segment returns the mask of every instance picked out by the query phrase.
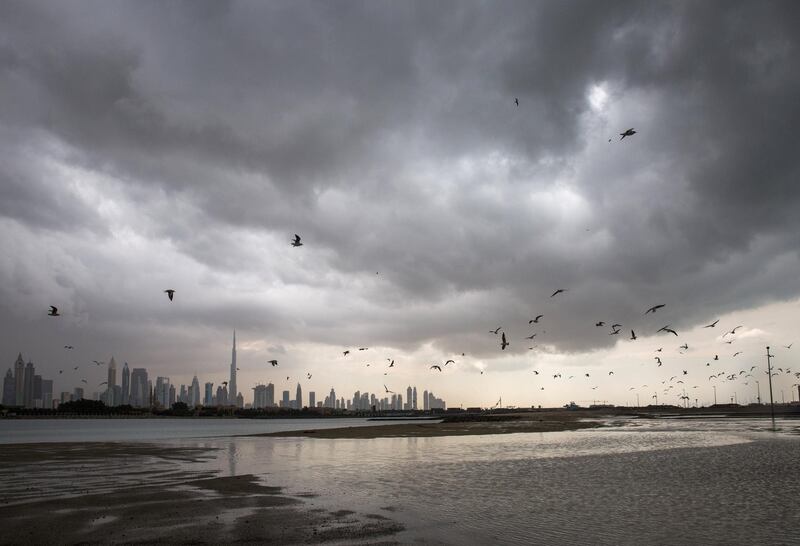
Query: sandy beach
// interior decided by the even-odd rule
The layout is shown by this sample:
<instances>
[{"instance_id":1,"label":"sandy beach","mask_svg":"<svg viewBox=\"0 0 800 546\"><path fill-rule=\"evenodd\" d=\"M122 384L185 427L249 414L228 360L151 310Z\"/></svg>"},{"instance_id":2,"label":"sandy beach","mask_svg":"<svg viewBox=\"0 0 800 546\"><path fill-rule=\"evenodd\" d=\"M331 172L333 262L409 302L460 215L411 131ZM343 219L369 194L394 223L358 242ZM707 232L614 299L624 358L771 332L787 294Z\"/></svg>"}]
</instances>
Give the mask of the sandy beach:
<instances>
[{"instance_id":1,"label":"sandy beach","mask_svg":"<svg viewBox=\"0 0 800 546\"><path fill-rule=\"evenodd\" d=\"M600 422L587 420L572 412L556 411L552 412L505 414L494 416L482 416L472 419L468 416L450 419L440 422L425 422L325 429L308 429L296 431L286 431L253 435L257 436L292 437L308 437L330 439L363 439L405 437L427 437L548 432L585 429L600 426Z\"/></svg>"}]
</instances>

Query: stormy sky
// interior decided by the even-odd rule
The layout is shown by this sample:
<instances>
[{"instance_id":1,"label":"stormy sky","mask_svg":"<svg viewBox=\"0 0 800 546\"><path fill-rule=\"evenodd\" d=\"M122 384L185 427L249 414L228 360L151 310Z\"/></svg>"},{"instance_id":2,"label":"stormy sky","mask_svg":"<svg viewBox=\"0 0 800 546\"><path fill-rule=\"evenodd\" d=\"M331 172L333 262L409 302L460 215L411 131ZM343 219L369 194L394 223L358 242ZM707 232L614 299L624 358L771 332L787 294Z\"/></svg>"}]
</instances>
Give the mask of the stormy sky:
<instances>
[{"instance_id":1,"label":"stormy sky","mask_svg":"<svg viewBox=\"0 0 800 546\"><path fill-rule=\"evenodd\" d=\"M692 397L709 403L712 382L721 396L754 397L753 381L709 382L709 373L764 366L765 345L776 347L776 365L800 368L790 345L800 319L800 168L796 132L800 124L800 6L795 2L377 2L25 2L0 3L0 346L8 367L21 351L59 391L106 379L91 360L115 359L182 383L227 380L232 329L239 335L240 389L249 402L255 383L272 381L276 388L338 393L431 388L451 405L542 404L604 400L621 403L662 393L662 382L686 369L685 383L663 395L666 402L695 385ZM491 330L502 325L511 344L504 352ZM788 398L794 375L777 377ZM618 336L597 321L624 325ZM46 317L49 304L59 306L62 317ZM428 367L455 359L440 375ZM655 333L669 323L680 335ZM619 134L632 126L637 133L620 141ZM643 312L655 304L667 304L652 315ZM296 232L305 246L288 245ZM342 350L369 347L344 358ZM664 367L653 361L660 346ZM162 291L176 289L173 303ZM721 336L741 323L735 336Z\"/></svg>"}]
</instances>

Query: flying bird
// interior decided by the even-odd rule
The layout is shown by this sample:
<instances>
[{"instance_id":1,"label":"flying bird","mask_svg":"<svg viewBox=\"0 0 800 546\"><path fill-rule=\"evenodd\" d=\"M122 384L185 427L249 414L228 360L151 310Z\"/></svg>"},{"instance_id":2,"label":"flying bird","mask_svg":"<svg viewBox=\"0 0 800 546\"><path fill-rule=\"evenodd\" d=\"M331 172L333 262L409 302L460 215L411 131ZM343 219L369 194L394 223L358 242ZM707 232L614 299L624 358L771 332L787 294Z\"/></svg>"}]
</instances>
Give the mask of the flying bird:
<instances>
[{"instance_id":1,"label":"flying bird","mask_svg":"<svg viewBox=\"0 0 800 546\"><path fill-rule=\"evenodd\" d=\"M689 350L687 349L689 348L687 343L685 343L685 344L679 347L680 348L685 350Z\"/></svg>"},{"instance_id":2,"label":"flying bird","mask_svg":"<svg viewBox=\"0 0 800 546\"><path fill-rule=\"evenodd\" d=\"M173 301L175 290L173 289L167 289L163 291L167 294L170 301Z\"/></svg>"},{"instance_id":3,"label":"flying bird","mask_svg":"<svg viewBox=\"0 0 800 546\"><path fill-rule=\"evenodd\" d=\"M677 332L672 329L669 328L670 325L666 325L665 327L660 328L657 332L665 331L664 332L675 334L673 335L678 336Z\"/></svg>"},{"instance_id":4,"label":"flying bird","mask_svg":"<svg viewBox=\"0 0 800 546\"><path fill-rule=\"evenodd\" d=\"M303 243L301 242L301 238L299 235L295 234L294 236L294 240L290 243L292 247L296 247L303 246Z\"/></svg>"},{"instance_id":5,"label":"flying bird","mask_svg":"<svg viewBox=\"0 0 800 546\"><path fill-rule=\"evenodd\" d=\"M735 353L734 352L733 357L735 357L740 354L742 354L742 351L739 351Z\"/></svg>"},{"instance_id":6,"label":"flying bird","mask_svg":"<svg viewBox=\"0 0 800 546\"><path fill-rule=\"evenodd\" d=\"M451 359L447 360L444 364L446 366L450 363L454 363L455 365L455 361Z\"/></svg>"},{"instance_id":7,"label":"flying bird","mask_svg":"<svg viewBox=\"0 0 800 546\"><path fill-rule=\"evenodd\" d=\"M60 316L59 312L57 307L51 305L48 314L48 316Z\"/></svg>"},{"instance_id":8,"label":"flying bird","mask_svg":"<svg viewBox=\"0 0 800 546\"><path fill-rule=\"evenodd\" d=\"M662 365L662 361L661 361L660 357L654 357L658 364L658 366L661 366Z\"/></svg>"},{"instance_id":9,"label":"flying bird","mask_svg":"<svg viewBox=\"0 0 800 546\"><path fill-rule=\"evenodd\" d=\"M784 348L788 349L792 349L791 348L793 344L794 343L789 344L788 346L784 346Z\"/></svg>"},{"instance_id":10,"label":"flying bird","mask_svg":"<svg viewBox=\"0 0 800 546\"><path fill-rule=\"evenodd\" d=\"M435 369L439 371L440 372L442 371L441 367L437 365L433 365L429 368L431 369Z\"/></svg>"},{"instance_id":11,"label":"flying bird","mask_svg":"<svg viewBox=\"0 0 800 546\"><path fill-rule=\"evenodd\" d=\"M502 328L503 327L498 327L494 330L489 332L497 335L498 333Z\"/></svg>"},{"instance_id":12,"label":"flying bird","mask_svg":"<svg viewBox=\"0 0 800 546\"><path fill-rule=\"evenodd\" d=\"M558 289L550 296L551 298L561 293L563 293L567 291L567 289Z\"/></svg>"},{"instance_id":13,"label":"flying bird","mask_svg":"<svg viewBox=\"0 0 800 546\"><path fill-rule=\"evenodd\" d=\"M502 333L501 350L505 350L506 346L510 345L509 344L506 339L505 332Z\"/></svg>"},{"instance_id":14,"label":"flying bird","mask_svg":"<svg viewBox=\"0 0 800 546\"><path fill-rule=\"evenodd\" d=\"M620 332L620 330L616 329L618 330L613 330L613 331L608 334L610 335L618 335Z\"/></svg>"},{"instance_id":15,"label":"flying bird","mask_svg":"<svg viewBox=\"0 0 800 546\"><path fill-rule=\"evenodd\" d=\"M515 100L515 104L518 108L519 105L519 101L518 98L515 97L514 102Z\"/></svg>"},{"instance_id":16,"label":"flying bird","mask_svg":"<svg viewBox=\"0 0 800 546\"><path fill-rule=\"evenodd\" d=\"M74 348L73 346L69 345L65 345L64 347L65 349L69 349L70 350Z\"/></svg>"},{"instance_id":17,"label":"flying bird","mask_svg":"<svg viewBox=\"0 0 800 546\"><path fill-rule=\"evenodd\" d=\"M622 133L620 133L621 137L620 140L624 139L627 136L632 136L637 133L636 132L633 128L628 129Z\"/></svg>"},{"instance_id":18,"label":"flying bird","mask_svg":"<svg viewBox=\"0 0 800 546\"><path fill-rule=\"evenodd\" d=\"M736 332L736 330L744 326L740 325L738 326L737 326L730 331L725 333L723 336L724 337L728 335L734 335Z\"/></svg>"},{"instance_id":19,"label":"flying bird","mask_svg":"<svg viewBox=\"0 0 800 546\"><path fill-rule=\"evenodd\" d=\"M269 360L268 363L275 367L278 365L278 361L276 360Z\"/></svg>"},{"instance_id":20,"label":"flying bird","mask_svg":"<svg viewBox=\"0 0 800 546\"><path fill-rule=\"evenodd\" d=\"M88 382L86 379L82 379L81 382L85 383L89 383Z\"/></svg>"},{"instance_id":21,"label":"flying bird","mask_svg":"<svg viewBox=\"0 0 800 546\"><path fill-rule=\"evenodd\" d=\"M368 350L368 348L366 347L362 347L357 350L362 351Z\"/></svg>"},{"instance_id":22,"label":"flying bird","mask_svg":"<svg viewBox=\"0 0 800 546\"><path fill-rule=\"evenodd\" d=\"M636 340L637 338L636 334L635 334L634 330L631 330L631 340Z\"/></svg>"},{"instance_id":23,"label":"flying bird","mask_svg":"<svg viewBox=\"0 0 800 546\"><path fill-rule=\"evenodd\" d=\"M716 326L716 325L719 321L719 318L712 323L705 326L702 328L712 328Z\"/></svg>"},{"instance_id":24,"label":"flying bird","mask_svg":"<svg viewBox=\"0 0 800 546\"><path fill-rule=\"evenodd\" d=\"M384 384L385 391L386 393L390 393L394 394L394 391L390 391L386 385Z\"/></svg>"},{"instance_id":25,"label":"flying bird","mask_svg":"<svg viewBox=\"0 0 800 546\"><path fill-rule=\"evenodd\" d=\"M535 338L537 334L535 333L530 336L528 336L524 339L529 339L531 340Z\"/></svg>"},{"instance_id":26,"label":"flying bird","mask_svg":"<svg viewBox=\"0 0 800 546\"><path fill-rule=\"evenodd\" d=\"M660 348L655 351L656 352L662 352L663 348Z\"/></svg>"},{"instance_id":27,"label":"flying bird","mask_svg":"<svg viewBox=\"0 0 800 546\"><path fill-rule=\"evenodd\" d=\"M596 327L601 327L605 325L605 323L604 321L600 321L595 324Z\"/></svg>"},{"instance_id":28,"label":"flying bird","mask_svg":"<svg viewBox=\"0 0 800 546\"><path fill-rule=\"evenodd\" d=\"M540 320L543 316L544 315L540 314L533 319L528 322L530 324L538 324L539 318Z\"/></svg>"},{"instance_id":29,"label":"flying bird","mask_svg":"<svg viewBox=\"0 0 800 546\"><path fill-rule=\"evenodd\" d=\"M392 358L391 361L388 367L394 367L394 361ZM386 359L389 360L391 359Z\"/></svg>"},{"instance_id":30,"label":"flying bird","mask_svg":"<svg viewBox=\"0 0 800 546\"><path fill-rule=\"evenodd\" d=\"M346 356L351 352L349 350L345 350L344 352L343 350L343 356L347 357Z\"/></svg>"},{"instance_id":31,"label":"flying bird","mask_svg":"<svg viewBox=\"0 0 800 546\"><path fill-rule=\"evenodd\" d=\"M645 315L652 312L653 313L655 314L656 311L661 308L665 307L665 304L658 304L648 309L645 313Z\"/></svg>"}]
</instances>

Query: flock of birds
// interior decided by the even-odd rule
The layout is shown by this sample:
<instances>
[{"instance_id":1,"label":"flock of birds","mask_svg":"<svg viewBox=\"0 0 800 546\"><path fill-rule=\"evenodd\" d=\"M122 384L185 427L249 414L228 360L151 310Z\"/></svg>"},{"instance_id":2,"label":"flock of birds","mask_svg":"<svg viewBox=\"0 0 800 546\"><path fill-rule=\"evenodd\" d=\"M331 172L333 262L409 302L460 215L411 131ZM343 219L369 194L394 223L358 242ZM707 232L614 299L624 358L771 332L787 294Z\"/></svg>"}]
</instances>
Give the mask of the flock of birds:
<instances>
[{"instance_id":1,"label":"flock of birds","mask_svg":"<svg viewBox=\"0 0 800 546\"><path fill-rule=\"evenodd\" d=\"M753 377L752 372L758 367L752 366L749 370L745 369L730 373L723 370L708 375L708 381L721 379L728 381L735 381L741 378L745 380ZM689 376L689 370L685 368L680 376L673 376L661 382L665 395L684 382L680 377ZM488 331L492 334L499 335L501 352L511 345L502 326ZM743 325L739 325L722 335L722 342L731 345L736 339L735 334ZM455 360L449 359L442 364L432 364L429 369L440 373L450 364L456 364ZM678 337L678 332L668 324L658 329L655 333L671 334ZM608 335L613 336L620 335L623 325L614 322ZM643 315L655 314L667 304L658 304L649 307ZM289 244L296 248L304 245L300 235L296 234ZM538 326L545 315L539 314L527 322L529 326ZM637 131L632 127L621 133L619 140L635 135ZM170 302L174 300L176 289L169 288L164 290ZM387 357L388 365L383 375L388 375L389 369L395 367L395 360ZM61 314L56 306L50 306L49 316L57 317ZM553 298L566 293L568 289L558 288L549 297ZM532 333L523 340L532 341L546 331ZM678 348L681 356L689 350L689 345L685 343ZM654 355L656 367L660 367L664 364L660 355ZM629 341L636 341L638 337L635 330L631 327ZM773 375L780 373L791 374L791 369L777 368ZM720 355L716 354L704 366L711 367L711 361L718 362ZM278 359L271 359L266 362L272 367L278 367ZM594 323L595 327L600 328L606 326L606 321L601 320ZM702 328L715 328L720 320L716 320ZM553 380L563 379L562 373L557 372L552 375ZM680 396L681 400L688 401L689 397L684 390ZM348 348L342 352L344 357L348 357L352 352ZM640 387L631 386L628 390L633 390L649 387L645 384ZM733 352L732 358L739 356L743 351ZM385 393L394 393L384 384ZM357 351L367 351L369 347L359 347ZM591 373L583 373L585 379L591 378ZM102 361L92 361L98 366L104 365ZM519 98L514 98L514 103L519 108ZM663 346L654 352L663 354ZM64 349L74 349L72 345L65 345ZM794 376L800 380L800 372L795 372ZM540 370L532 370L535 375L540 375ZM306 372L307 379L311 379L312 373ZM573 379L575 375L568 375L567 380ZM784 349L791 349L792 344L788 344ZM608 371L608 376L614 375L614 371ZM538 346L534 345L528 350L534 350ZM697 389L700 385L693 385L692 389ZM591 386L592 390L596 390L599 386ZM653 398L657 398L658 394L654 393ZM484 370L480 370L480 374L484 375ZM227 381L223 381L222 385L227 385ZM84 378L81 382L88 383ZM370 362L365 365L370 368ZM79 370L77 365L73 370ZM286 376L288 382L291 376ZM542 385L539 390L545 390ZM461 352L462 358L466 354ZM59 374L64 372L60 369Z\"/></svg>"}]
</instances>

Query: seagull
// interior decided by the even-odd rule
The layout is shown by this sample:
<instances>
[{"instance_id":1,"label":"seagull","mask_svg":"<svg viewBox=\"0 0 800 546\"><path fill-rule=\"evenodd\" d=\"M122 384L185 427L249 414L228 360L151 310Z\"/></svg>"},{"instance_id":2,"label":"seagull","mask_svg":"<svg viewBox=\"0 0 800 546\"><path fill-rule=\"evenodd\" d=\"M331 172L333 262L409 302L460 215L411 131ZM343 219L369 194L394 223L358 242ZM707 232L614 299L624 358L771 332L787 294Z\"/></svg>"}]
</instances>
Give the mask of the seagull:
<instances>
[{"instance_id":1,"label":"seagull","mask_svg":"<svg viewBox=\"0 0 800 546\"><path fill-rule=\"evenodd\" d=\"M531 340L535 338L537 334L535 333L530 336L528 336L524 339L531 339Z\"/></svg>"},{"instance_id":2,"label":"seagull","mask_svg":"<svg viewBox=\"0 0 800 546\"><path fill-rule=\"evenodd\" d=\"M656 352L662 352L663 348L660 348L655 351Z\"/></svg>"},{"instance_id":3,"label":"seagull","mask_svg":"<svg viewBox=\"0 0 800 546\"><path fill-rule=\"evenodd\" d=\"M222 384L222 385L227 387L228 383L227 381L223 381Z\"/></svg>"},{"instance_id":4,"label":"seagull","mask_svg":"<svg viewBox=\"0 0 800 546\"><path fill-rule=\"evenodd\" d=\"M596 327L601 327L605 325L605 323L604 321L600 321L595 324Z\"/></svg>"},{"instance_id":5,"label":"seagull","mask_svg":"<svg viewBox=\"0 0 800 546\"><path fill-rule=\"evenodd\" d=\"M589 373L585 373L585 377L590 377L590 374Z\"/></svg>"},{"instance_id":6,"label":"seagull","mask_svg":"<svg viewBox=\"0 0 800 546\"><path fill-rule=\"evenodd\" d=\"M69 345L65 345L64 347L65 349L69 349L70 350L74 348L73 346Z\"/></svg>"},{"instance_id":7,"label":"seagull","mask_svg":"<svg viewBox=\"0 0 800 546\"><path fill-rule=\"evenodd\" d=\"M730 335L734 335L736 332L736 330L744 326L740 325L739 325L723 335L723 337L724 337L730 334Z\"/></svg>"},{"instance_id":8,"label":"seagull","mask_svg":"<svg viewBox=\"0 0 800 546\"><path fill-rule=\"evenodd\" d=\"M791 348L793 344L794 343L789 344L788 346L784 346L784 348L788 349L792 349Z\"/></svg>"},{"instance_id":9,"label":"seagull","mask_svg":"<svg viewBox=\"0 0 800 546\"><path fill-rule=\"evenodd\" d=\"M92 362L96 364L98 366L103 365L104 363L104 362L93 360Z\"/></svg>"},{"instance_id":10,"label":"seagull","mask_svg":"<svg viewBox=\"0 0 800 546\"><path fill-rule=\"evenodd\" d=\"M686 350L688 350L688 345L686 342L685 344L679 347L680 348Z\"/></svg>"},{"instance_id":11,"label":"seagull","mask_svg":"<svg viewBox=\"0 0 800 546\"><path fill-rule=\"evenodd\" d=\"M613 371L609 371L608 374L609 375L613 375L614 373Z\"/></svg>"},{"instance_id":12,"label":"seagull","mask_svg":"<svg viewBox=\"0 0 800 546\"><path fill-rule=\"evenodd\" d=\"M268 363L275 367L278 365L278 361L276 360L269 360Z\"/></svg>"},{"instance_id":13,"label":"seagull","mask_svg":"<svg viewBox=\"0 0 800 546\"><path fill-rule=\"evenodd\" d=\"M175 290L173 289L167 289L163 291L167 294L170 301L173 301Z\"/></svg>"},{"instance_id":14,"label":"seagull","mask_svg":"<svg viewBox=\"0 0 800 546\"><path fill-rule=\"evenodd\" d=\"M386 385L384 383L385 392L388 393L394 394L394 391L390 391Z\"/></svg>"},{"instance_id":15,"label":"seagull","mask_svg":"<svg viewBox=\"0 0 800 546\"><path fill-rule=\"evenodd\" d=\"M433 365L429 368L431 369L435 369L439 371L440 372L442 371L441 367L437 365Z\"/></svg>"},{"instance_id":16,"label":"seagull","mask_svg":"<svg viewBox=\"0 0 800 546\"><path fill-rule=\"evenodd\" d=\"M631 340L635 340L637 339L637 335L636 337L634 330L631 330Z\"/></svg>"},{"instance_id":17,"label":"seagull","mask_svg":"<svg viewBox=\"0 0 800 546\"><path fill-rule=\"evenodd\" d=\"M716 325L719 321L719 318L712 323L705 326L702 328L712 328L716 326Z\"/></svg>"},{"instance_id":18,"label":"seagull","mask_svg":"<svg viewBox=\"0 0 800 546\"><path fill-rule=\"evenodd\" d=\"M455 365L455 361L451 359L449 360L447 360L444 365L446 366L450 363L454 363Z\"/></svg>"},{"instance_id":19,"label":"seagull","mask_svg":"<svg viewBox=\"0 0 800 546\"><path fill-rule=\"evenodd\" d=\"M394 367L394 361L392 358L391 361L388 367ZM389 360L391 359L386 359Z\"/></svg>"},{"instance_id":20,"label":"seagull","mask_svg":"<svg viewBox=\"0 0 800 546\"><path fill-rule=\"evenodd\" d=\"M63 370L59 370L58 372L59 374L63 374Z\"/></svg>"},{"instance_id":21,"label":"seagull","mask_svg":"<svg viewBox=\"0 0 800 546\"><path fill-rule=\"evenodd\" d=\"M687 370L683 370L683 375L687 375L688 373L688 371Z\"/></svg>"},{"instance_id":22,"label":"seagull","mask_svg":"<svg viewBox=\"0 0 800 546\"><path fill-rule=\"evenodd\" d=\"M498 327L494 330L489 332L497 335L498 333L502 328L503 327Z\"/></svg>"},{"instance_id":23,"label":"seagull","mask_svg":"<svg viewBox=\"0 0 800 546\"><path fill-rule=\"evenodd\" d=\"M539 375L539 371L535 370L533 370L533 372L535 375Z\"/></svg>"},{"instance_id":24,"label":"seagull","mask_svg":"<svg viewBox=\"0 0 800 546\"><path fill-rule=\"evenodd\" d=\"M627 136L632 136L637 133L636 132L633 128L628 129L622 133L620 133L621 137L620 140L624 139Z\"/></svg>"},{"instance_id":25,"label":"seagull","mask_svg":"<svg viewBox=\"0 0 800 546\"><path fill-rule=\"evenodd\" d=\"M515 104L518 108L519 105L519 101L518 98L515 97L514 102L515 100Z\"/></svg>"},{"instance_id":26,"label":"seagull","mask_svg":"<svg viewBox=\"0 0 800 546\"><path fill-rule=\"evenodd\" d=\"M505 350L506 346L510 345L509 344L506 339L505 332L502 333L501 350Z\"/></svg>"},{"instance_id":27,"label":"seagull","mask_svg":"<svg viewBox=\"0 0 800 546\"><path fill-rule=\"evenodd\" d=\"M299 235L295 234L294 236L294 240L290 243L292 247L296 247L303 246L303 243L299 242L301 241L301 237Z\"/></svg>"},{"instance_id":28,"label":"seagull","mask_svg":"<svg viewBox=\"0 0 800 546\"><path fill-rule=\"evenodd\" d=\"M312 375L311 373L307 373L307 379L311 379Z\"/></svg>"},{"instance_id":29,"label":"seagull","mask_svg":"<svg viewBox=\"0 0 800 546\"><path fill-rule=\"evenodd\" d=\"M51 305L50 308L48 315L49 316L60 316L60 314L58 312L58 308L54 306Z\"/></svg>"},{"instance_id":30,"label":"seagull","mask_svg":"<svg viewBox=\"0 0 800 546\"><path fill-rule=\"evenodd\" d=\"M678 336L677 332L669 328L670 325L665 325L667 326L663 327L656 332L660 332L662 331L674 334L676 336Z\"/></svg>"},{"instance_id":31,"label":"seagull","mask_svg":"<svg viewBox=\"0 0 800 546\"><path fill-rule=\"evenodd\" d=\"M346 356L351 352L349 350L345 350L344 352L343 350L343 356L347 357Z\"/></svg>"},{"instance_id":32,"label":"seagull","mask_svg":"<svg viewBox=\"0 0 800 546\"><path fill-rule=\"evenodd\" d=\"M78 366L76 366L72 369L76 370L80 367Z\"/></svg>"},{"instance_id":33,"label":"seagull","mask_svg":"<svg viewBox=\"0 0 800 546\"><path fill-rule=\"evenodd\" d=\"M86 379L82 379L81 382L85 383L89 383L88 382Z\"/></svg>"},{"instance_id":34,"label":"seagull","mask_svg":"<svg viewBox=\"0 0 800 546\"><path fill-rule=\"evenodd\" d=\"M662 361L661 361L660 357L654 357L658 364L658 366L661 366L662 365Z\"/></svg>"},{"instance_id":35,"label":"seagull","mask_svg":"<svg viewBox=\"0 0 800 546\"><path fill-rule=\"evenodd\" d=\"M713 360L718 361L719 359L718 355L715 355Z\"/></svg>"},{"instance_id":36,"label":"seagull","mask_svg":"<svg viewBox=\"0 0 800 546\"><path fill-rule=\"evenodd\" d=\"M608 335L616 335L620 333L620 330L614 330Z\"/></svg>"},{"instance_id":37,"label":"seagull","mask_svg":"<svg viewBox=\"0 0 800 546\"><path fill-rule=\"evenodd\" d=\"M533 319L528 322L530 324L538 324L539 318L540 320L543 316L544 315L540 314Z\"/></svg>"},{"instance_id":38,"label":"seagull","mask_svg":"<svg viewBox=\"0 0 800 546\"><path fill-rule=\"evenodd\" d=\"M615 329L621 328L622 324L616 323L614 325L613 323L611 327L613 331Z\"/></svg>"},{"instance_id":39,"label":"seagull","mask_svg":"<svg viewBox=\"0 0 800 546\"><path fill-rule=\"evenodd\" d=\"M652 312L653 313L655 314L656 311L661 308L665 307L665 304L658 304L648 309L645 313L645 315Z\"/></svg>"},{"instance_id":40,"label":"seagull","mask_svg":"<svg viewBox=\"0 0 800 546\"><path fill-rule=\"evenodd\" d=\"M558 289L550 296L551 298L561 293L563 293L567 291L567 289Z\"/></svg>"},{"instance_id":41,"label":"seagull","mask_svg":"<svg viewBox=\"0 0 800 546\"><path fill-rule=\"evenodd\" d=\"M357 350L362 351L368 350L368 348L364 347L362 347Z\"/></svg>"},{"instance_id":42,"label":"seagull","mask_svg":"<svg viewBox=\"0 0 800 546\"><path fill-rule=\"evenodd\" d=\"M735 353L734 352L733 357L735 357L743 352L741 351L739 351Z\"/></svg>"}]
</instances>

